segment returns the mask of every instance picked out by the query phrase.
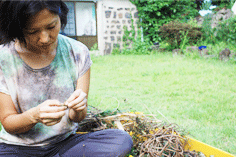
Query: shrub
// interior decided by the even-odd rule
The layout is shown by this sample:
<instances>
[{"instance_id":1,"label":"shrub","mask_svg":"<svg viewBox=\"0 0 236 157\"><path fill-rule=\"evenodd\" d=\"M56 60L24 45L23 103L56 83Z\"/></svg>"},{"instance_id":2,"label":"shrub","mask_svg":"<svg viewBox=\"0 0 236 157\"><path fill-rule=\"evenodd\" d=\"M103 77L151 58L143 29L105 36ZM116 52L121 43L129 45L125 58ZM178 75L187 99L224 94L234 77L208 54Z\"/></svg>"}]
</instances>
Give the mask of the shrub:
<instances>
[{"instance_id":1,"label":"shrub","mask_svg":"<svg viewBox=\"0 0 236 157\"><path fill-rule=\"evenodd\" d=\"M202 34L202 40L206 42L207 44L211 44L215 45L216 44L216 40L214 32L215 32L215 28L212 28L211 26L212 18L213 14L208 14L204 16L204 19L201 30Z\"/></svg>"},{"instance_id":2,"label":"shrub","mask_svg":"<svg viewBox=\"0 0 236 157\"><path fill-rule=\"evenodd\" d=\"M212 0L212 5L217 5L217 8L213 9L217 11L223 8L226 8L231 9L235 1L236 0L220 0L222 1L216 0Z\"/></svg>"},{"instance_id":3,"label":"shrub","mask_svg":"<svg viewBox=\"0 0 236 157\"><path fill-rule=\"evenodd\" d=\"M190 44L196 44L197 42L202 36L201 28L199 27L195 27L191 25L186 23L182 23L176 20L175 21L171 21L171 22L160 27L160 37L172 47L169 47L173 49L178 48L183 48L186 43Z\"/></svg>"},{"instance_id":4,"label":"shrub","mask_svg":"<svg viewBox=\"0 0 236 157\"><path fill-rule=\"evenodd\" d=\"M236 43L236 16L233 16L233 17L226 20L218 24L218 26L216 28L216 39L219 41L224 41L228 44L232 44L235 45Z\"/></svg>"},{"instance_id":5,"label":"shrub","mask_svg":"<svg viewBox=\"0 0 236 157\"><path fill-rule=\"evenodd\" d=\"M196 1L188 0L181 1L179 0L170 0L166 1L158 0L129 0L136 6L139 13L138 14L142 21L140 21L143 28L144 34L144 36L154 43L157 42L161 42L161 39L159 35L159 28L164 24L168 22L172 21L176 19L188 19L191 17L195 17L199 15L197 8L197 3L194 2Z\"/></svg>"}]
</instances>

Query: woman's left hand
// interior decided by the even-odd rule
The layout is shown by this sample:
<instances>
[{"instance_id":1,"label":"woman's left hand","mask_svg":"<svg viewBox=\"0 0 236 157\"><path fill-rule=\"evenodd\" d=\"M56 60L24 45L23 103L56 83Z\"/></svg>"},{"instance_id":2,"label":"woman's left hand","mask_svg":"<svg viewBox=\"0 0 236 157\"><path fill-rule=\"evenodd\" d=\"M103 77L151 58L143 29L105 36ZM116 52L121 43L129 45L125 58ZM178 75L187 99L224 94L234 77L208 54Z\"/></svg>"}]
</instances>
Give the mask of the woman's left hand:
<instances>
[{"instance_id":1,"label":"woman's left hand","mask_svg":"<svg viewBox=\"0 0 236 157\"><path fill-rule=\"evenodd\" d=\"M79 112L83 110L87 107L87 94L80 89L78 89L73 92L73 93L68 99L65 103L65 105L69 106L67 107L71 109L72 109L76 112Z\"/></svg>"}]
</instances>

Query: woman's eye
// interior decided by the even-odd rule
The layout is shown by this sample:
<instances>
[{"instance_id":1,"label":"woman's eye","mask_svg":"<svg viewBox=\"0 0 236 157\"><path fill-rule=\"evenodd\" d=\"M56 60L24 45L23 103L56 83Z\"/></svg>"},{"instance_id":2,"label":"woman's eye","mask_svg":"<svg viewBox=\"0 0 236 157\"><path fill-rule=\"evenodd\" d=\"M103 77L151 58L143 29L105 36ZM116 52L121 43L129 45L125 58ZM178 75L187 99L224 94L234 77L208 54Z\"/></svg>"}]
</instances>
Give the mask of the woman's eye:
<instances>
[{"instance_id":1,"label":"woman's eye","mask_svg":"<svg viewBox=\"0 0 236 157\"><path fill-rule=\"evenodd\" d=\"M53 27L49 27L48 29L54 29L55 27L54 25Z\"/></svg>"},{"instance_id":2,"label":"woman's eye","mask_svg":"<svg viewBox=\"0 0 236 157\"><path fill-rule=\"evenodd\" d=\"M27 34L35 34L39 31L27 31ZM55 28L55 26L54 26L50 27L47 28L50 30Z\"/></svg>"},{"instance_id":3,"label":"woman's eye","mask_svg":"<svg viewBox=\"0 0 236 157\"><path fill-rule=\"evenodd\" d=\"M26 32L29 34L36 34L37 32L38 31L35 31L31 32Z\"/></svg>"}]
</instances>

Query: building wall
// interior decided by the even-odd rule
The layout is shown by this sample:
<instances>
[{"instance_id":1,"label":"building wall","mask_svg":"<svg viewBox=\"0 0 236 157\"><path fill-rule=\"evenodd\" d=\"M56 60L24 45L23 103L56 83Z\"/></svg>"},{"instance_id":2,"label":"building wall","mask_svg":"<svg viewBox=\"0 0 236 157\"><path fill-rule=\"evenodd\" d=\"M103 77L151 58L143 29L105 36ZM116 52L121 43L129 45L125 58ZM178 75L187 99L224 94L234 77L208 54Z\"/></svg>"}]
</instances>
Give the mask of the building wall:
<instances>
[{"instance_id":1,"label":"building wall","mask_svg":"<svg viewBox=\"0 0 236 157\"><path fill-rule=\"evenodd\" d=\"M133 19L135 28L137 30L138 13L136 7L128 0L101 0L97 2L97 19L98 41L98 46L101 55L106 55L111 53L113 48L117 47L117 45L121 49L123 48L123 44L122 40L124 33L123 27L126 26L130 31L131 27L131 19Z\"/></svg>"},{"instance_id":2,"label":"building wall","mask_svg":"<svg viewBox=\"0 0 236 157\"><path fill-rule=\"evenodd\" d=\"M80 41L86 45L90 49L93 45L97 43L99 50L99 54L102 55L110 54L113 48L118 47L123 48L123 44L122 40L124 33L123 27L126 26L129 30L131 27L131 19L134 19L134 24L136 31L137 29L138 13L135 6L128 0L62 0L70 5L70 9L71 13L68 18L67 30L62 33L76 39Z\"/></svg>"},{"instance_id":3,"label":"building wall","mask_svg":"<svg viewBox=\"0 0 236 157\"><path fill-rule=\"evenodd\" d=\"M97 44L97 35L96 16L96 1L86 0L62 0L65 2L69 9L68 18L67 24L65 30L62 31L62 34L66 35L72 38L76 39L84 44L90 49L95 44Z\"/></svg>"}]
</instances>

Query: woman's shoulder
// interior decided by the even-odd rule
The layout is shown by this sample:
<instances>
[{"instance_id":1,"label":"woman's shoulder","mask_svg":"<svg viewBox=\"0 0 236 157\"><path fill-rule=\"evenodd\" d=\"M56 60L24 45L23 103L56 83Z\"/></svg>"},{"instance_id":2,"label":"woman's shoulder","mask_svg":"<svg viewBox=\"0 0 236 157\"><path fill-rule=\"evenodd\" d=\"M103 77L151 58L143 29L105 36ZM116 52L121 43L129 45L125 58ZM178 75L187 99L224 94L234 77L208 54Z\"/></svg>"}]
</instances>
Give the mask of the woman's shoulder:
<instances>
[{"instance_id":1,"label":"woman's shoulder","mask_svg":"<svg viewBox=\"0 0 236 157\"><path fill-rule=\"evenodd\" d=\"M8 44L1 44L0 47L0 51L10 51L10 49L11 49L13 44L12 43L12 42Z\"/></svg>"},{"instance_id":2,"label":"woman's shoulder","mask_svg":"<svg viewBox=\"0 0 236 157\"><path fill-rule=\"evenodd\" d=\"M8 56L9 58L9 55L13 55L14 46L13 48L14 45L12 41L11 43L3 45L4 44L0 45L0 58L1 60L7 57Z\"/></svg>"}]
</instances>

